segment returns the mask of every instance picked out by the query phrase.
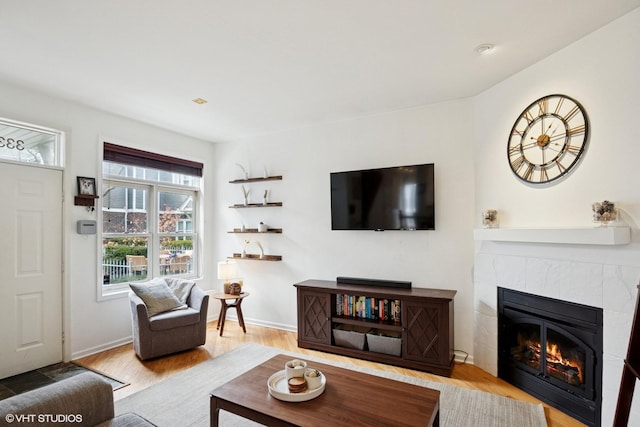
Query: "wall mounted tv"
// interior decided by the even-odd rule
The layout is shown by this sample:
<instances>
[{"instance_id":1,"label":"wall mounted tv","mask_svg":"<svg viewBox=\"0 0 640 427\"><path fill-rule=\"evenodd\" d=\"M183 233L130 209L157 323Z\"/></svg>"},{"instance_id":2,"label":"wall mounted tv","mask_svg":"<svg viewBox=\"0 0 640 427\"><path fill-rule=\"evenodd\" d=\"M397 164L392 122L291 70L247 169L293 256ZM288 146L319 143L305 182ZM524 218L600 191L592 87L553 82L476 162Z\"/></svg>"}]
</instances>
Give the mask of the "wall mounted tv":
<instances>
[{"instance_id":1,"label":"wall mounted tv","mask_svg":"<svg viewBox=\"0 0 640 427\"><path fill-rule=\"evenodd\" d=\"M435 230L434 164L429 164L415 165L331 173L331 212L332 230Z\"/></svg>"}]
</instances>

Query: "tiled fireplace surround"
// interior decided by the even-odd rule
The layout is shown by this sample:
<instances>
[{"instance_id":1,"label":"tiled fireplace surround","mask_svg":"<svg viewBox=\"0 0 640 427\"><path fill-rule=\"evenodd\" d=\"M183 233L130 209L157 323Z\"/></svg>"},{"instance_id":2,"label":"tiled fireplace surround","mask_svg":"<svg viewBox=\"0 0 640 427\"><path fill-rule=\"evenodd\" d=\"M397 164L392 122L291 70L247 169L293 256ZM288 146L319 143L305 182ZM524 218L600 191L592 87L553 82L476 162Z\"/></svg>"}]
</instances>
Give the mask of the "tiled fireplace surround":
<instances>
[{"instance_id":1,"label":"tiled fireplace surround","mask_svg":"<svg viewBox=\"0 0 640 427\"><path fill-rule=\"evenodd\" d=\"M637 286L640 280L640 245L632 243L617 245L557 243L539 243L495 241L476 235L474 262L474 322L475 326L474 355L475 365L497 376L497 286L503 287L542 296L603 308L604 345L602 426L612 425L624 359L626 355L636 299ZM637 387L629 425L640 425L640 387Z\"/></svg>"}]
</instances>

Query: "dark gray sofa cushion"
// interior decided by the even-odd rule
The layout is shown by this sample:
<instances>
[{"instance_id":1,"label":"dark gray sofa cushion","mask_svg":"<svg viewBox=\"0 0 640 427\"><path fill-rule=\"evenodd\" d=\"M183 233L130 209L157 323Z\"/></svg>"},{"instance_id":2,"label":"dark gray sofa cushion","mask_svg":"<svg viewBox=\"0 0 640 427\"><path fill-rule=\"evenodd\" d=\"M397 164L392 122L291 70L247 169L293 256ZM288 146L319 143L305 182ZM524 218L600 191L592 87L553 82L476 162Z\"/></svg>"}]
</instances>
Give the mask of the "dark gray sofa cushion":
<instances>
[{"instance_id":1,"label":"dark gray sofa cushion","mask_svg":"<svg viewBox=\"0 0 640 427\"><path fill-rule=\"evenodd\" d=\"M121 426L146 426L154 425L136 414L127 414L114 418L114 409L113 390L111 384L94 373L86 372L40 388L11 397L0 401L0 421L9 421L8 417L14 417L12 425L27 426L58 426L72 425L93 426L98 425ZM60 418L45 418L47 417L66 416L69 422L63 423ZM15 417L21 417L20 421Z\"/></svg>"}]
</instances>

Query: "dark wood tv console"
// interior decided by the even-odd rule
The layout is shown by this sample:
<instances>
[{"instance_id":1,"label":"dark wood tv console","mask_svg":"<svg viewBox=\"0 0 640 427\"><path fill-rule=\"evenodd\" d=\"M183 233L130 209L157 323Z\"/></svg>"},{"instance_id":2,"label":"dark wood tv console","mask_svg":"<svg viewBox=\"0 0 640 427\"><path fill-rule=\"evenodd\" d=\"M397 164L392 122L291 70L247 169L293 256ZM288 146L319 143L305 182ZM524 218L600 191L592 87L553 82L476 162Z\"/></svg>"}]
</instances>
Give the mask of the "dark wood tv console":
<instances>
[{"instance_id":1,"label":"dark wood tv console","mask_svg":"<svg viewBox=\"0 0 640 427\"><path fill-rule=\"evenodd\" d=\"M298 318L298 346L338 354L429 372L444 376L450 376L454 363L454 330L453 313L455 290L446 290L417 288L407 289L387 287L345 284L322 280L308 280L293 285L297 288ZM333 329L340 325L350 325L390 332L401 337L401 352L399 356L371 351L366 346L362 349L344 347L335 345ZM373 319L349 315L338 315L337 297L345 294L373 298L377 301L386 299L400 302L400 321Z\"/></svg>"}]
</instances>

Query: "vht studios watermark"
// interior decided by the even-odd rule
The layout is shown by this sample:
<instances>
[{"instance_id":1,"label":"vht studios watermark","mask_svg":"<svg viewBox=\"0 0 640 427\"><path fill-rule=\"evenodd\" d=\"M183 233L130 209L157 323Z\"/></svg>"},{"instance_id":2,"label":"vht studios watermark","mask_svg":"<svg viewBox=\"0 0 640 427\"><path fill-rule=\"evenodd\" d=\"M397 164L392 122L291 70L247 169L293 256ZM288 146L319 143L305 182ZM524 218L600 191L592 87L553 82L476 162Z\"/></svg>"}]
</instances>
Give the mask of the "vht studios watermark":
<instances>
[{"instance_id":1,"label":"vht studios watermark","mask_svg":"<svg viewBox=\"0 0 640 427\"><path fill-rule=\"evenodd\" d=\"M8 423L76 423L82 423L83 419L81 414L7 414L4 420Z\"/></svg>"}]
</instances>

